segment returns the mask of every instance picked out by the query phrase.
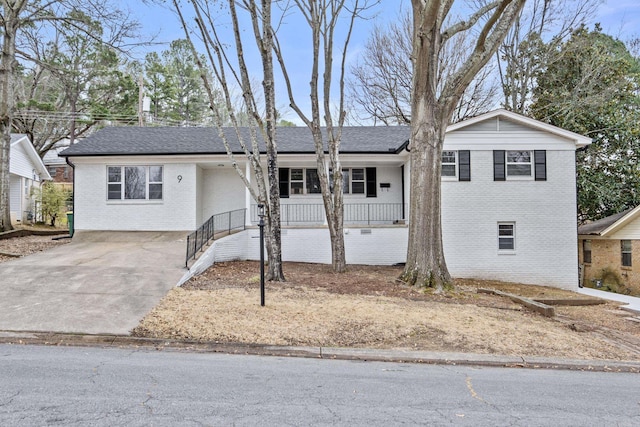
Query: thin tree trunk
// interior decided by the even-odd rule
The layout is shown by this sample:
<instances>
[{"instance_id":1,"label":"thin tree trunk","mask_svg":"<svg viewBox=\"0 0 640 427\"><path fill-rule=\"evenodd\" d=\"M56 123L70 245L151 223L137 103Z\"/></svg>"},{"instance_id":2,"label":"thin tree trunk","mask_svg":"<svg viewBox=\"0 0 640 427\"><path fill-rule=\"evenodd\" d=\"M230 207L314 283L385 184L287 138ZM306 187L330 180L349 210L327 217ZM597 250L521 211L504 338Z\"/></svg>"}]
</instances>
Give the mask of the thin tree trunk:
<instances>
[{"instance_id":1,"label":"thin tree trunk","mask_svg":"<svg viewBox=\"0 0 640 427\"><path fill-rule=\"evenodd\" d=\"M1 139L0 160L0 231L5 231L13 229L10 213L10 161L11 127L14 104L12 80L15 67L16 33L19 26L19 13L25 6L25 1L12 2L2 1L2 8L4 22L3 35L2 56L0 60L0 135Z\"/></svg>"}]
</instances>

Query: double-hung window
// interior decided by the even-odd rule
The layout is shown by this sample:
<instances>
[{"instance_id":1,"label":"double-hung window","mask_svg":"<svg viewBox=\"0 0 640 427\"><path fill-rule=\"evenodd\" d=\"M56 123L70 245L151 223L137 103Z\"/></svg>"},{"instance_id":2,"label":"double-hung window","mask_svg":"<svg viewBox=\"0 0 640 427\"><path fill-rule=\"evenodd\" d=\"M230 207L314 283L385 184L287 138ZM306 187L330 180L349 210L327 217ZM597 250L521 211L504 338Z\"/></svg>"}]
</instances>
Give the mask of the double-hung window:
<instances>
[{"instance_id":1,"label":"double-hung window","mask_svg":"<svg viewBox=\"0 0 640 427\"><path fill-rule=\"evenodd\" d=\"M532 173L531 151L515 151L511 150L506 152L506 167L507 177L530 177Z\"/></svg>"},{"instance_id":2,"label":"double-hung window","mask_svg":"<svg viewBox=\"0 0 640 427\"><path fill-rule=\"evenodd\" d=\"M343 186L343 194L364 194L366 185L366 174L364 168L342 168ZM330 188L332 192L334 187L333 182L333 175L331 169L329 172L329 180Z\"/></svg>"},{"instance_id":3,"label":"double-hung window","mask_svg":"<svg viewBox=\"0 0 640 427\"><path fill-rule=\"evenodd\" d=\"M442 164L441 177L456 177L457 173L456 172L456 151L442 151Z\"/></svg>"},{"instance_id":4,"label":"double-hung window","mask_svg":"<svg viewBox=\"0 0 640 427\"><path fill-rule=\"evenodd\" d=\"M291 168L289 180L290 186L290 193L294 195L310 194L321 193L319 178L318 179L317 169Z\"/></svg>"},{"instance_id":5,"label":"double-hung window","mask_svg":"<svg viewBox=\"0 0 640 427\"><path fill-rule=\"evenodd\" d=\"M546 150L494 150L493 154L494 172L494 181L504 181L510 179L522 179L533 178L537 181L547 181Z\"/></svg>"},{"instance_id":6,"label":"double-hung window","mask_svg":"<svg viewBox=\"0 0 640 427\"><path fill-rule=\"evenodd\" d=\"M498 223L498 249L501 251L511 251L515 250L515 223Z\"/></svg>"},{"instance_id":7,"label":"double-hung window","mask_svg":"<svg viewBox=\"0 0 640 427\"><path fill-rule=\"evenodd\" d=\"M470 150L464 150L455 151L451 150L443 150L441 158L441 177L442 177L449 181L457 179L460 181L471 181L470 170Z\"/></svg>"},{"instance_id":8,"label":"double-hung window","mask_svg":"<svg viewBox=\"0 0 640 427\"><path fill-rule=\"evenodd\" d=\"M621 262L622 266L627 267L631 267L632 265L632 244L631 240L621 240Z\"/></svg>"},{"instance_id":9,"label":"double-hung window","mask_svg":"<svg viewBox=\"0 0 640 427\"><path fill-rule=\"evenodd\" d=\"M163 166L108 166L107 171L107 200L161 200L163 191Z\"/></svg>"}]
</instances>

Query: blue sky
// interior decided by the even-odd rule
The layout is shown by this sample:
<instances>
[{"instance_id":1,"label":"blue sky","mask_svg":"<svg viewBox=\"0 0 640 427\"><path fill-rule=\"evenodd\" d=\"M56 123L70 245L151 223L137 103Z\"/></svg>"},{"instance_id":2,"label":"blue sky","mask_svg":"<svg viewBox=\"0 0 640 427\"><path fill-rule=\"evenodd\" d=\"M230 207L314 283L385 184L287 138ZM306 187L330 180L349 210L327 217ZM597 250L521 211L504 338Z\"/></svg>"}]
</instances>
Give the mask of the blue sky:
<instances>
[{"instance_id":1,"label":"blue sky","mask_svg":"<svg viewBox=\"0 0 640 427\"><path fill-rule=\"evenodd\" d=\"M129 8L133 18L138 20L142 25L141 34L146 37L156 35L157 45L140 50L138 55L142 60L145 51L154 50L160 51L166 49L171 41L180 38L184 38L184 34L174 13L167 7L124 0L120 0L125 8ZM606 33L625 40L640 36L640 0L604 0L598 9L596 18L590 24L599 22ZM300 37L300 28L293 24L282 32L281 42L284 46L284 51L289 53L292 66L290 71L293 77L296 92L299 92L298 101L303 107L308 99L309 65L309 43L305 37ZM359 22L350 47L350 60L356 60L366 41L369 33L374 24L384 24L398 17L401 6L409 7L409 0L382 0L374 17L366 21ZM277 85L278 109L284 113L286 118L300 124L295 113L285 111L287 102L284 84ZM168 0L167 4L172 6L172 1ZM258 57L255 64L259 68Z\"/></svg>"}]
</instances>

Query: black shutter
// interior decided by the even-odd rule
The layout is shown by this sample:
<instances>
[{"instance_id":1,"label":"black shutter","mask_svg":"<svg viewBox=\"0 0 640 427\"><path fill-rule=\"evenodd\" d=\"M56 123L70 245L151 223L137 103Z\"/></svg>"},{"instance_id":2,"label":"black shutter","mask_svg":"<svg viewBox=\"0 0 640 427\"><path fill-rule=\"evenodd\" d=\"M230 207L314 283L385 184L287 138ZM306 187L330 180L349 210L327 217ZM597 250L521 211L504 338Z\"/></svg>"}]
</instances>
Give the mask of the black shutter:
<instances>
[{"instance_id":1,"label":"black shutter","mask_svg":"<svg viewBox=\"0 0 640 427\"><path fill-rule=\"evenodd\" d=\"M377 197L377 190L376 183L377 185L376 172L376 168L366 168L366 197Z\"/></svg>"},{"instance_id":2,"label":"black shutter","mask_svg":"<svg viewBox=\"0 0 640 427\"><path fill-rule=\"evenodd\" d=\"M534 150L535 172L535 181L546 181L547 177L546 164L546 150Z\"/></svg>"},{"instance_id":3,"label":"black shutter","mask_svg":"<svg viewBox=\"0 0 640 427\"><path fill-rule=\"evenodd\" d=\"M289 168L279 168L279 189L281 198L289 198Z\"/></svg>"},{"instance_id":4,"label":"black shutter","mask_svg":"<svg viewBox=\"0 0 640 427\"><path fill-rule=\"evenodd\" d=\"M494 164L494 181L504 181L506 177L505 154L505 150L493 150Z\"/></svg>"},{"instance_id":5,"label":"black shutter","mask_svg":"<svg viewBox=\"0 0 640 427\"><path fill-rule=\"evenodd\" d=\"M470 174L470 150L458 150L459 162L459 181L471 181Z\"/></svg>"}]
</instances>

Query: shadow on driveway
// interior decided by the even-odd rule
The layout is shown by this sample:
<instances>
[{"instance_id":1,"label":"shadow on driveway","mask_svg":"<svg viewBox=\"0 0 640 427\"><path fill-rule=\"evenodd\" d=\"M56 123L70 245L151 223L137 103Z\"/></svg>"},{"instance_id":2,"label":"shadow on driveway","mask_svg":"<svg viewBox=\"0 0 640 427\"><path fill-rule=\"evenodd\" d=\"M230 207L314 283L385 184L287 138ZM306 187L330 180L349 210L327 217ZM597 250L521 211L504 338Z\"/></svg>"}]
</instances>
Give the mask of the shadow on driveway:
<instances>
[{"instance_id":1,"label":"shadow on driveway","mask_svg":"<svg viewBox=\"0 0 640 427\"><path fill-rule=\"evenodd\" d=\"M138 323L180 279L185 272L184 261L187 232L93 232L85 231L76 233L70 244L0 264L0 331L44 331L74 333L127 335Z\"/></svg>"}]
</instances>

